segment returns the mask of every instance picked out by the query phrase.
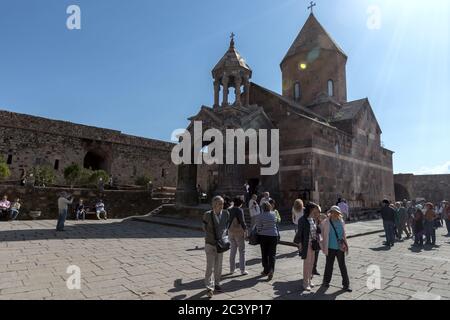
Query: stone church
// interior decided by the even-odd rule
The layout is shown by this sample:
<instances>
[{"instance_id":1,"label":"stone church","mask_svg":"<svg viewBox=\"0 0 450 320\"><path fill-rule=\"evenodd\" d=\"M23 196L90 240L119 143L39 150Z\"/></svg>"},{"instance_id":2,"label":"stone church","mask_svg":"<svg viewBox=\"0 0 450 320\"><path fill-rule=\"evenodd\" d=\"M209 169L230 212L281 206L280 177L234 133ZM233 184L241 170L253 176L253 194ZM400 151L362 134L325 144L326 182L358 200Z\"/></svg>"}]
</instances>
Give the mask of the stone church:
<instances>
[{"instance_id":1,"label":"stone church","mask_svg":"<svg viewBox=\"0 0 450 320\"><path fill-rule=\"evenodd\" d=\"M187 130L192 131L194 121L203 121L203 130L214 128L221 130L237 128L248 129L280 129L280 169L278 175L261 177L258 165L179 165L178 172L177 203L183 205L195 205L197 201L197 185L212 195L217 194L233 196L242 195L246 181L250 186L250 192L270 191L281 209L291 207L295 199L312 200L326 208L334 205L339 197L345 198L353 208L377 208L383 198L394 199L393 152L382 147L381 138L382 131L368 99L347 101L346 65L348 57L311 12L304 26L281 62L282 82L282 93L280 94L250 81L253 71L237 50L233 37L227 51L212 71L214 82L214 103L212 107L202 106L198 114L189 119L191 123ZM229 98L234 90L234 102Z\"/></svg>"}]
</instances>

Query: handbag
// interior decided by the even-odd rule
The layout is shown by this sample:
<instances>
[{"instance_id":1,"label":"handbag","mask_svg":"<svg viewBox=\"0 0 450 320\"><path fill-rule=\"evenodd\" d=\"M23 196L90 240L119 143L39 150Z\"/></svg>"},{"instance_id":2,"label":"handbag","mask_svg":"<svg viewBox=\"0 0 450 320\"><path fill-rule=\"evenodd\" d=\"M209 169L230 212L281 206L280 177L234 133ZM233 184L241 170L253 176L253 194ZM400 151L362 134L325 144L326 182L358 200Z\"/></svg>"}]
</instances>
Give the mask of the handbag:
<instances>
[{"instance_id":1,"label":"handbag","mask_svg":"<svg viewBox=\"0 0 450 320\"><path fill-rule=\"evenodd\" d=\"M220 254L230 250L231 244L229 240L228 236L222 236L222 238L220 239L218 239L216 229L214 219L215 221L214 213L215 212L211 211L211 216L213 228L214 236L215 234L217 252Z\"/></svg>"},{"instance_id":2,"label":"handbag","mask_svg":"<svg viewBox=\"0 0 450 320\"><path fill-rule=\"evenodd\" d=\"M312 239L311 244L312 250L316 252L321 250L319 242L317 239ZM319 233L316 233L316 237L320 236L319 235ZM320 231L319 229L316 230ZM311 230L310 233L311 235Z\"/></svg>"},{"instance_id":3,"label":"handbag","mask_svg":"<svg viewBox=\"0 0 450 320\"><path fill-rule=\"evenodd\" d=\"M259 245L260 243L259 234L258 236L257 230L255 225L251 231L249 238L249 244L253 246Z\"/></svg>"},{"instance_id":4,"label":"handbag","mask_svg":"<svg viewBox=\"0 0 450 320\"><path fill-rule=\"evenodd\" d=\"M338 241L339 246L341 251L348 253L348 246L345 240L344 239L340 239L337 232L335 227L332 221L330 219L330 223L335 233L336 237L336 238Z\"/></svg>"}]
</instances>

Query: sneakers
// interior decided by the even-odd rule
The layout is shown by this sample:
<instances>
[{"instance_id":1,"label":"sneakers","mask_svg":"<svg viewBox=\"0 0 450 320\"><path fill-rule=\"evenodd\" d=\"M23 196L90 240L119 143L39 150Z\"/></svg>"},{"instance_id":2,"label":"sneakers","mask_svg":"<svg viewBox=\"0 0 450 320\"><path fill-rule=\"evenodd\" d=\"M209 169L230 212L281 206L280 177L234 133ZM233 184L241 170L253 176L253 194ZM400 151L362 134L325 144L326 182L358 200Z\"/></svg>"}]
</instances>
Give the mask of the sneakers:
<instances>
[{"instance_id":1,"label":"sneakers","mask_svg":"<svg viewBox=\"0 0 450 320\"><path fill-rule=\"evenodd\" d=\"M214 295L214 294L213 290L209 289L208 288L207 293L208 298L212 298Z\"/></svg>"},{"instance_id":2,"label":"sneakers","mask_svg":"<svg viewBox=\"0 0 450 320\"><path fill-rule=\"evenodd\" d=\"M305 291L310 292L312 291L311 287L309 286L308 285L305 289Z\"/></svg>"},{"instance_id":3,"label":"sneakers","mask_svg":"<svg viewBox=\"0 0 450 320\"><path fill-rule=\"evenodd\" d=\"M310 285L311 288L314 288L315 286L315 284L311 282Z\"/></svg>"},{"instance_id":4,"label":"sneakers","mask_svg":"<svg viewBox=\"0 0 450 320\"><path fill-rule=\"evenodd\" d=\"M244 276L249 274L249 272L244 270L245 271L241 271L241 275Z\"/></svg>"},{"instance_id":5,"label":"sneakers","mask_svg":"<svg viewBox=\"0 0 450 320\"><path fill-rule=\"evenodd\" d=\"M274 273L273 275L273 272L270 272L268 275L268 281L272 281L273 277Z\"/></svg>"},{"instance_id":6,"label":"sneakers","mask_svg":"<svg viewBox=\"0 0 450 320\"><path fill-rule=\"evenodd\" d=\"M223 291L221 287L222 286L216 285L215 286L214 292L215 291L217 293L222 293Z\"/></svg>"},{"instance_id":7,"label":"sneakers","mask_svg":"<svg viewBox=\"0 0 450 320\"><path fill-rule=\"evenodd\" d=\"M353 290L349 287L344 287L343 290L349 293L351 293Z\"/></svg>"}]
</instances>

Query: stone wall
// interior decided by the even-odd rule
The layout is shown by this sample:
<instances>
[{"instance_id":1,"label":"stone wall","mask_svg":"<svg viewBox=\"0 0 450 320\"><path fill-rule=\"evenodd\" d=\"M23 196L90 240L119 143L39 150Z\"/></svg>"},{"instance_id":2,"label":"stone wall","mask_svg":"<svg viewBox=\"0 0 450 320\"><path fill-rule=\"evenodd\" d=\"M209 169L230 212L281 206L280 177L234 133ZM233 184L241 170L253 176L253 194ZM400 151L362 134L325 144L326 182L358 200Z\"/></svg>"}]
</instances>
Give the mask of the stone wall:
<instances>
[{"instance_id":1,"label":"stone wall","mask_svg":"<svg viewBox=\"0 0 450 320\"><path fill-rule=\"evenodd\" d=\"M39 210L43 213L41 219L56 219L58 215L58 209L57 204L58 194L62 191L66 191L73 195L75 200L74 203L78 202L80 198L83 199L86 205L92 206L100 197L97 191L86 189L76 189L46 188L29 188L13 186L0 186L0 195L2 196L6 194L11 202L18 197L21 199L22 207L19 217L20 220L26 220L30 219L28 213L35 210ZM142 215L147 214L161 205L163 200L153 200L149 191L105 191L101 196L101 198L105 203L109 218L118 219L136 215ZM73 205L70 212L73 213L74 205ZM68 217L73 218L73 214Z\"/></svg>"},{"instance_id":2,"label":"stone wall","mask_svg":"<svg viewBox=\"0 0 450 320\"><path fill-rule=\"evenodd\" d=\"M450 201L450 175L424 175L402 174L394 175L395 184L396 200L411 199L415 200L416 199L422 198L435 203L445 200Z\"/></svg>"},{"instance_id":3,"label":"stone wall","mask_svg":"<svg viewBox=\"0 0 450 320\"><path fill-rule=\"evenodd\" d=\"M40 165L46 165L54 168L58 184L64 184L63 172L64 168L74 163L84 166L88 153L93 155L96 160L97 169L102 169L110 173L118 184L134 184L137 177L145 175L151 177L155 187L165 186L176 187L176 169L171 160L170 155L173 144L165 142L125 135L117 131L92 127L3 111L0 111L0 155L11 160L10 168L12 175L9 180L19 180L23 169L30 173L33 167Z\"/></svg>"}]
</instances>

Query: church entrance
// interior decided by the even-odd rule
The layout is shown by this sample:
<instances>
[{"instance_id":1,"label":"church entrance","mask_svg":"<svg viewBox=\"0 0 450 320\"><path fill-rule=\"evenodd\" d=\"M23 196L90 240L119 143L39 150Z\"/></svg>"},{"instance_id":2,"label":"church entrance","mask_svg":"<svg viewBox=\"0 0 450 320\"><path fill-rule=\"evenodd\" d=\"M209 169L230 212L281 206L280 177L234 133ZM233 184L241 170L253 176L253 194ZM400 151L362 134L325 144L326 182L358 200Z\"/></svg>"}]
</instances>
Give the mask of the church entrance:
<instances>
[{"instance_id":1,"label":"church entrance","mask_svg":"<svg viewBox=\"0 0 450 320\"><path fill-rule=\"evenodd\" d=\"M248 182L249 186L249 190L250 196L254 194L259 195L260 190L258 190L259 188L260 180L258 179L249 179Z\"/></svg>"}]
</instances>

